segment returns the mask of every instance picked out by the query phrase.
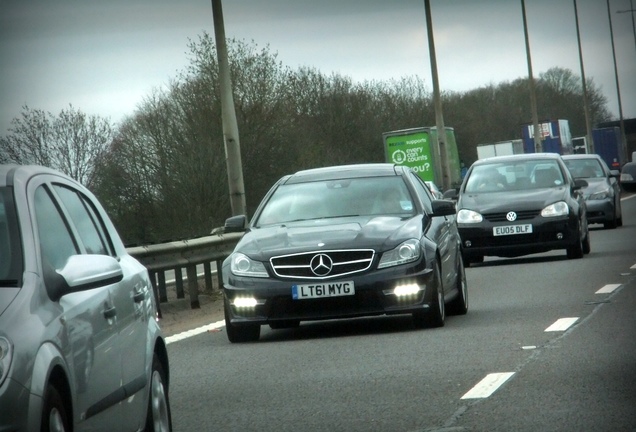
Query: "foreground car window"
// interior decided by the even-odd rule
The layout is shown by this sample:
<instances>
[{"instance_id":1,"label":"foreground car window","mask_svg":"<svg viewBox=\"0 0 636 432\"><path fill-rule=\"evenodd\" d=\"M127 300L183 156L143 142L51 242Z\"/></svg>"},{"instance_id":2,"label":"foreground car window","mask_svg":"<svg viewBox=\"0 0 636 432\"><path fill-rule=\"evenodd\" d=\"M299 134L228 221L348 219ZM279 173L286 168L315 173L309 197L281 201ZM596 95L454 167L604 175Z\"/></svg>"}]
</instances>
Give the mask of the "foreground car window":
<instances>
[{"instance_id":1,"label":"foreground car window","mask_svg":"<svg viewBox=\"0 0 636 432\"><path fill-rule=\"evenodd\" d=\"M404 182L401 177L392 176L388 177L364 178L323 181L281 185L272 195L257 218L256 226L260 226L306 220L350 216L379 215L397 215L401 217L409 217L413 215L415 210L413 202Z\"/></svg>"},{"instance_id":2,"label":"foreground car window","mask_svg":"<svg viewBox=\"0 0 636 432\"><path fill-rule=\"evenodd\" d=\"M70 256L78 253L77 248L61 215L51 197L43 185L36 190L35 197L35 211L37 220L39 237L41 248L42 261L44 266L49 266L48 270L57 269L62 268Z\"/></svg>"},{"instance_id":3,"label":"foreground car window","mask_svg":"<svg viewBox=\"0 0 636 432\"><path fill-rule=\"evenodd\" d=\"M21 285L22 267L22 251L14 205L10 188L0 188L0 287L14 287Z\"/></svg>"}]
</instances>

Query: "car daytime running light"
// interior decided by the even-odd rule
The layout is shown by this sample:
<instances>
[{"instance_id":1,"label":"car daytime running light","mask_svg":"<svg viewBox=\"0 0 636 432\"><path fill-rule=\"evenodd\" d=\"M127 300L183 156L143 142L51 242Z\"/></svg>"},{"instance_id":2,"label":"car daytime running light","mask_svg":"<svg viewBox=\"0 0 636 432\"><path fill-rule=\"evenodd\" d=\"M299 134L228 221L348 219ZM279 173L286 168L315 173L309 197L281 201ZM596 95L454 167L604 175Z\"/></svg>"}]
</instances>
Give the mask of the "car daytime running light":
<instances>
[{"instance_id":1,"label":"car daytime running light","mask_svg":"<svg viewBox=\"0 0 636 432\"><path fill-rule=\"evenodd\" d=\"M251 308L256 307L258 303L256 299L251 297L241 297L234 299L233 303L235 307L240 308Z\"/></svg>"},{"instance_id":2,"label":"car daytime running light","mask_svg":"<svg viewBox=\"0 0 636 432\"><path fill-rule=\"evenodd\" d=\"M401 296L412 296L418 293L421 289L419 285L414 283L410 283L412 284L399 285L394 288L393 292L396 296L400 297Z\"/></svg>"}]
</instances>

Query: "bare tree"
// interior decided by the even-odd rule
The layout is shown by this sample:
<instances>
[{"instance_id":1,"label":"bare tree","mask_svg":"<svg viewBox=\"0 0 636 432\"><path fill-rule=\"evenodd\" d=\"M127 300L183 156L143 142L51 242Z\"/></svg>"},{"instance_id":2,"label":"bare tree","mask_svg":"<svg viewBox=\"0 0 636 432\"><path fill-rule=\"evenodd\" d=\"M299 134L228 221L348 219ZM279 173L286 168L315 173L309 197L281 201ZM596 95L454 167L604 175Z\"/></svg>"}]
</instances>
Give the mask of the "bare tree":
<instances>
[{"instance_id":1,"label":"bare tree","mask_svg":"<svg viewBox=\"0 0 636 432\"><path fill-rule=\"evenodd\" d=\"M0 139L0 148L4 154L7 162L12 162L20 164L37 164L57 169L90 187L93 182L93 175L96 164L108 148L112 140L113 129L109 121L96 116L89 116L70 105L56 116L39 109L31 109L27 106L23 107L21 116L12 120L8 135Z\"/></svg>"}]
</instances>

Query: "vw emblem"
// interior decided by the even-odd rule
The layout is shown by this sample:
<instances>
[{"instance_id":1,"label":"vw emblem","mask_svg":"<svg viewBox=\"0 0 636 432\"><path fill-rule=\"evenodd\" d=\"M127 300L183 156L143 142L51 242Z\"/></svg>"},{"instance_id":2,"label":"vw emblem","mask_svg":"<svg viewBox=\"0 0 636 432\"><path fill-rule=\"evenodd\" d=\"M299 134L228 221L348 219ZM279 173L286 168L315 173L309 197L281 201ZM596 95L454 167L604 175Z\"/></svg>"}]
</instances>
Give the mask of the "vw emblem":
<instances>
[{"instance_id":1,"label":"vw emblem","mask_svg":"<svg viewBox=\"0 0 636 432\"><path fill-rule=\"evenodd\" d=\"M310 267L313 273L317 276L324 276L328 275L331 271L333 267L333 263L331 259L328 255L322 254L316 254L312 259L310 263Z\"/></svg>"},{"instance_id":2,"label":"vw emblem","mask_svg":"<svg viewBox=\"0 0 636 432\"><path fill-rule=\"evenodd\" d=\"M517 218L517 214L515 212L511 211L506 214L506 219L511 222L516 220Z\"/></svg>"}]
</instances>

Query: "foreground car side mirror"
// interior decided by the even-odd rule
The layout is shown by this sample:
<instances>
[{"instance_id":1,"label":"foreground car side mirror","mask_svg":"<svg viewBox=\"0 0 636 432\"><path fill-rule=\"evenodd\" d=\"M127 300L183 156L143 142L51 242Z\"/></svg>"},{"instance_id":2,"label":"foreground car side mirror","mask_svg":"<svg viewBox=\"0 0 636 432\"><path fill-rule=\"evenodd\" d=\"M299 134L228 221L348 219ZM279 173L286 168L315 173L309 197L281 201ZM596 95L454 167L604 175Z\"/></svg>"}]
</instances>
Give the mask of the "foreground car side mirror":
<instances>
[{"instance_id":1,"label":"foreground car side mirror","mask_svg":"<svg viewBox=\"0 0 636 432\"><path fill-rule=\"evenodd\" d=\"M123 279L123 271L117 259L107 255L80 254L70 256L63 268L53 271L45 271L46 285L49 296L53 301L57 301L63 296L67 294L83 291L116 283Z\"/></svg>"},{"instance_id":2,"label":"foreground car side mirror","mask_svg":"<svg viewBox=\"0 0 636 432\"><path fill-rule=\"evenodd\" d=\"M456 206L454 201L448 200L432 200L432 204L433 216L447 216L456 214Z\"/></svg>"},{"instance_id":3,"label":"foreground car side mirror","mask_svg":"<svg viewBox=\"0 0 636 432\"><path fill-rule=\"evenodd\" d=\"M243 232L247 230L247 217L244 215L234 216L226 219L224 227L224 233L237 232Z\"/></svg>"},{"instance_id":4,"label":"foreground car side mirror","mask_svg":"<svg viewBox=\"0 0 636 432\"><path fill-rule=\"evenodd\" d=\"M620 172L619 170L610 170L610 177L620 178L621 173Z\"/></svg>"}]
</instances>

